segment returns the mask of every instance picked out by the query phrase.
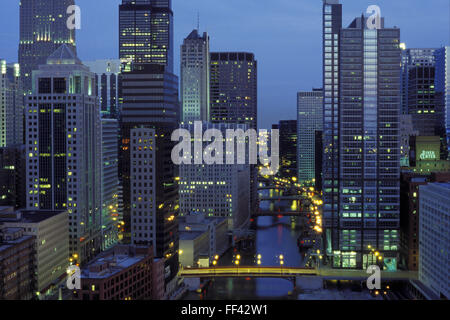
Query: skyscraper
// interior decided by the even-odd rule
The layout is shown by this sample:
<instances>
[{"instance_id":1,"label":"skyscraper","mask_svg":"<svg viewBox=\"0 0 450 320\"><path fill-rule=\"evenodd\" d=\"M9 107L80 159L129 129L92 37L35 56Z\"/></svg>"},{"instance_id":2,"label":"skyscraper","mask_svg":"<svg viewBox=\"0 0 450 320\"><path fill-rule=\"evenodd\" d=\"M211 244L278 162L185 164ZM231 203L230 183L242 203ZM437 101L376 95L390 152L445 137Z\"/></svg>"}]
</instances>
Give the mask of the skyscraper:
<instances>
[{"instance_id":1,"label":"skyscraper","mask_svg":"<svg viewBox=\"0 0 450 320\"><path fill-rule=\"evenodd\" d=\"M173 16L171 0L122 0L122 4L119 7L119 58L137 63L151 63L165 65L168 72L173 72Z\"/></svg>"},{"instance_id":2,"label":"skyscraper","mask_svg":"<svg viewBox=\"0 0 450 320\"><path fill-rule=\"evenodd\" d=\"M209 37L206 31L201 37L198 33L198 30L193 30L184 41L181 47L181 96L182 110L181 121L189 123L195 121L210 121L210 62Z\"/></svg>"},{"instance_id":3,"label":"skyscraper","mask_svg":"<svg viewBox=\"0 0 450 320\"><path fill-rule=\"evenodd\" d=\"M39 65L45 64L48 57L63 44L67 44L76 54L75 41L75 29L70 30L67 26L67 21L69 17L67 10L69 6L74 5L75 0L20 0L20 38L18 59L21 71L24 92L31 93L32 71L37 70Z\"/></svg>"},{"instance_id":4,"label":"skyscraper","mask_svg":"<svg viewBox=\"0 0 450 320\"><path fill-rule=\"evenodd\" d=\"M443 121L442 125L445 129L446 142L447 152L447 157L444 158L450 158L450 46L445 46L435 51L436 64L435 83L435 88L438 99L439 108L443 113L442 121Z\"/></svg>"},{"instance_id":5,"label":"skyscraper","mask_svg":"<svg viewBox=\"0 0 450 320\"><path fill-rule=\"evenodd\" d=\"M286 177L297 177L297 120L281 120L278 125L279 132L280 156L281 163L280 168L281 173Z\"/></svg>"},{"instance_id":6,"label":"skyscraper","mask_svg":"<svg viewBox=\"0 0 450 320\"><path fill-rule=\"evenodd\" d=\"M314 89L311 91L299 92L297 96L297 151L298 181L301 183L311 183L315 179L316 165L318 161L315 157L315 137L317 131L322 131L323 125L323 115L322 111L323 105L323 89Z\"/></svg>"},{"instance_id":7,"label":"skyscraper","mask_svg":"<svg viewBox=\"0 0 450 320\"><path fill-rule=\"evenodd\" d=\"M171 152L174 144L171 140L171 134L178 125L178 114L179 110L178 95L178 78L171 73L167 72L165 66L154 64L132 64L133 69L122 74L122 94L123 104L121 122L122 135L120 169L123 187L124 216L126 236L134 245L153 245L156 257L165 258L166 278L166 284L174 278L178 271L178 228L177 219L179 207L178 199L178 171L171 159Z\"/></svg>"},{"instance_id":8,"label":"skyscraper","mask_svg":"<svg viewBox=\"0 0 450 320\"><path fill-rule=\"evenodd\" d=\"M402 114L408 114L408 107L409 77L410 69L416 67L435 67L435 60L434 53L436 49L428 48L410 48L406 49L403 45L402 52L401 82L402 84L402 109L401 107Z\"/></svg>"},{"instance_id":9,"label":"skyscraper","mask_svg":"<svg viewBox=\"0 0 450 320\"><path fill-rule=\"evenodd\" d=\"M0 147L10 146L16 144L23 144L23 120L24 116L23 95L19 64L7 65L6 60L0 59Z\"/></svg>"},{"instance_id":10,"label":"skyscraper","mask_svg":"<svg viewBox=\"0 0 450 320\"><path fill-rule=\"evenodd\" d=\"M248 124L248 128L253 129L257 129L257 62L253 53L237 52L216 52L211 54L210 95L210 106L211 122L218 123ZM252 212L257 209L257 170L255 165L252 165L250 171L250 207Z\"/></svg>"},{"instance_id":11,"label":"skyscraper","mask_svg":"<svg viewBox=\"0 0 450 320\"><path fill-rule=\"evenodd\" d=\"M324 99L323 110L323 146L324 150L323 159L323 200L324 204L323 209L325 228L338 228L337 220L333 218L339 211L339 123L339 37L342 26L342 6L338 0L324 0L323 11L323 92ZM331 234L327 231L327 239L331 239ZM328 250L327 254L332 254L331 250ZM327 248L331 248L328 244Z\"/></svg>"},{"instance_id":12,"label":"skyscraper","mask_svg":"<svg viewBox=\"0 0 450 320\"><path fill-rule=\"evenodd\" d=\"M121 68L121 62L117 59L109 59L105 60L99 60L86 62L82 62L89 67L91 72L95 73L96 83L95 90L100 99L100 102L102 117L117 119L120 113L119 106L119 80Z\"/></svg>"},{"instance_id":13,"label":"skyscraper","mask_svg":"<svg viewBox=\"0 0 450 320\"><path fill-rule=\"evenodd\" d=\"M69 46L64 44L47 59L47 64L39 66L39 70L33 72L33 93L26 98L27 205L27 209L64 210L69 211L69 250L74 262L83 263L87 261L100 251L102 242L101 235L101 194L101 127L99 103L94 91L95 77L81 62Z\"/></svg>"},{"instance_id":14,"label":"skyscraper","mask_svg":"<svg viewBox=\"0 0 450 320\"><path fill-rule=\"evenodd\" d=\"M332 40L338 45L339 56L332 57L335 65L340 86L333 88L327 79L327 69L325 69L324 148L324 216L327 253L333 257L333 268L364 268L375 263L376 258L371 253L369 247L378 249L383 255L384 268L396 269L398 256L399 202L400 149L399 144L400 80L400 66L401 54L399 46L400 30L396 28L385 28L382 17L380 29L368 29L366 17L362 16L353 20L349 27L339 30L339 36ZM327 25L328 19L332 19L333 6L326 0L324 7L325 49L327 49L327 31L332 32ZM339 112L334 114L339 116L338 121L334 123L329 108L336 101ZM340 95L339 100L328 100L331 92L337 89ZM338 147L330 159L330 148L334 150L335 141L339 141ZM325 50L325 68L330 64ZM330 132L338 133L329 142ZM339 164L334 168L333 163Z\"/></svg>"}]
</instances>

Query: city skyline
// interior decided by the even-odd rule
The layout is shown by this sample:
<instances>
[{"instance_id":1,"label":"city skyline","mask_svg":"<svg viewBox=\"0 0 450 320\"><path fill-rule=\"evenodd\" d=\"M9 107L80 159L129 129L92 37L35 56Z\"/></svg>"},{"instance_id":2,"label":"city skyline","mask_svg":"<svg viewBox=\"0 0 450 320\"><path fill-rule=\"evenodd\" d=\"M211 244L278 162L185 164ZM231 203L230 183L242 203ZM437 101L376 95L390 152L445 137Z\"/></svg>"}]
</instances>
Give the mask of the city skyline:
<instances>
[{"instance_id":1,"label":"city skyline","mask_svg":"<svg viewBox=\"0 0 450 320\"><path fill-rule=\"evenodd\" d=\"M200 32L207 31L211 39L211 52L220 51L238 51L253 52L260 63L258 81L260 90L258 96L260 116L258 120L260 128L270 128L272 124L282 120L296 119L296 98L297 92L321 86L321 56L316 54L321 48L321 25L316 23L321 20L322 1L295 1L283 0L257 7L254 0L243 3L235 0L225 2L206 0L183 1L173 0L174 22L174 74L179 75L180 47L187 34L197 27L199 12L200 20ZM448 22L448 10L440 9L450 6L446 0L436 0L431 7L428 3L419 0L409 1L406 7L403 2L381 1L363 1L353 2L343 0L342 4L347 8L343 14L343 26L347 27L354 17L364 12L369 5L376 4L381 7L381 15L385 17L389 27L397 26L402 30L401 41L406 43L407 48L439 48L447 43L450 36L450 29L445 27ZM85 0L79 0L75 3L80 6L82 11L82 19L81 30L76 31L78 57L83 61L118 58L118 41L117 32L120 0L98 0L94 2ZM0 47L4 48L1 59L16 63L19 37L19 7L17 1L6 0L1 14L8 18L0 19L0 29L9 31L0 33ZM419 13L426 10L429 14L420 16L420 23L416 23ZM101 6L103 13L98 8L98 2L107 2L108 6ZM283 48L282 52L284 56L280 59L279 48ZM92 37L94 29L99 36ZM230 17L234 18L230 24Z\"/></svg>"}]
</instances>

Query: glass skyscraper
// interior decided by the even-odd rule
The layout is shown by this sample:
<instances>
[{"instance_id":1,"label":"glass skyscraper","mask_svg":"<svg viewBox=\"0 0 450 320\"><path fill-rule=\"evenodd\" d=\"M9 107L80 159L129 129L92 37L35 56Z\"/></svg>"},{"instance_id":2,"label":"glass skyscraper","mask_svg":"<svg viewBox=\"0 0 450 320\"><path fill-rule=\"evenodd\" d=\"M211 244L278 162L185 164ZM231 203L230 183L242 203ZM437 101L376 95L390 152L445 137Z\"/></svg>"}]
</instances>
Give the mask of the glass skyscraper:
<instances>
[{"instance_id":1,"label":"glass skyscraper","mask_svg":"<svg viewBox=\"0 0 450 320\"><path fill-rule=\"evenodd\" d=\"M440 106L439 108L443 111L444 116L442 118L443 124L442 124L445 130L448 158L450 158L450 46L445 46L435 51L436 63L436 69L435 80L436 92L439 98L438 102Z\"/></svg>"},{"instance_id":2,"label":"glass skyscraper","mask_svg":"<svg viewBox=\"0 0 450 320\"><path fill-rule=\"evenodd\" d=\"M71 30L67 28L67 21L69 17L67 10L69 6L74 5L75 0L20 0L20 27L19 62L24 89L25 92L30 93L31 89L32 71L37 70L39 65L45 64L48 57L63 44L67 44L76 54L75 41L75 29Z\"/></svg>"},{"instance_id":3,"label":"glass skyscraper","mask_svg":"<svg viewBox=\"0 0 450 320\"><path fill-rule=\"evenodd\" d=\"M384 268L396 270L398 249L399 210L400 205L399 194L400 156L399 137L400 89L400 30L396 28L384 28L384 19L381 18L381 29L368 29L366 17L358 17L347 28L339 30L338 37L332 36L333 40L326 40L328 32L334 31L327 24L337 6L336 1L326 1L324 7L325 50L324 55L325 78L324 129L324 214L327 254L332 257L332 266L338 268L364 268L377 263L377 258L371 252L371 248L376 248L383 257ZM332 80L330 84L326 67L332 64L333 70ZM329 45L337 45L338 52L328 49L327 41L331 41ZM340 97L335 101L336 89ZM337 104L337 110L328 106ZM329 139L332 131L334 139Z\"/></svg>"},{"instance_id":4,"label":"glass skyscraper","mask_svg":"<svg viewBox=\"0 0 450 320\"><path fill-rule=\"evenodd\" d=\"M119 7L119 59L130 61L137 63L153 63L167 66L167 72L173 72L173 13L171 7L171 0L122 0L122 4Z\"/></svg>"},{"instance_id":5,"label":"glass skyscraper","mask_svg":"<svg viewBox=\"0 0 450 320\"><path fill-rule=\"evenodd\" d=\"M297 151L298 181L301 183L311 183L315 177L317 159L316 158L315 147L316 143L315 139L317 130L318 131L322 132L323 124L323 115L322 111L323 105L323 89L313 89L313 91L299 92L297 96Z\"/></svg>"}]
</instances>

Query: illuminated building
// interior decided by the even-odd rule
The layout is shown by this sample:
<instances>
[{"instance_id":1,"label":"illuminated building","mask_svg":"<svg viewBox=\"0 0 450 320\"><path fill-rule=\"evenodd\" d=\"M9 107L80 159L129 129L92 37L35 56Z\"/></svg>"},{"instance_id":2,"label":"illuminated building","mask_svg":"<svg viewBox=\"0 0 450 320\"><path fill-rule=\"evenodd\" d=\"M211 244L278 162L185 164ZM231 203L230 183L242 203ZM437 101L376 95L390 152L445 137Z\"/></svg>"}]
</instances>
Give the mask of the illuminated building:
<instances>
[{"instance_id":1,"label":"illuminated building","mask_svg":"<svg viewBox=\"0 0 450 320\"><path fill-rule=\"evenodd\" d=\"M116 59L111 59L107 60L97 60L82 63L90 68L91 72L95 73L95 81L96 85L95 88L97 96L100 98L100 102L102 117L117 119L120 113L119 106L119 81L121 65L120 60Z\"/></svg>"},{"instance_id":2,"label":"illuminated building","mask_svg":"<svg viewBox=\"0 0 450 320\"><path fill-rule=\"evenodd\" d=\"M402 172L401 177L401 212L400 249L400 263L409 270L417 271L419 266L419 246L420 240L419 236L420 232L419 218L421 213L420 210L420 186L436 182L445 182L450 181L450 170L441 171L437 170L430 173L419 173L411 171Z\"/></svg>"},{"instance_id":3,"label":"illuminated building","mask_svg":"<svg viewBox=\"0 0 450 320\"><path fill-rule=\"evenodd\" d=\"M434 53L436 49L428 48L410 48L406 49L406 46L402 48L402 61L401 74L402 96L402 105L401 109L403 114L408 114L409 84L409 78L410 70L417 67L423 67L434 68L435 64L435 60ZM429 86L434 84L434 78L432 82L428 82L424 84L429 87Z\"/></svg>"},{"instance_id":4,"label":"illuminated building","mask_svg":"<svg viewBox=\"0 0 450 320\"><path fill-rule=\"evenodd\" d=\"M34 252L34 269L33 290L41 295L45 295L52 286L62 280L66 277L66 271L69 264L69 240L68 217L67 211L37 210L26 210L14 211L12 207L0 209L0 227L9 228L22 229L24 235L31 236L35 239Z\"/></svg>"},{"instance_id":5,"label":"illuminated building","mask_svg":"<svg viewBox=\"0 0 450 320\"><path fill-rule=\"evenodd\" d=\"M25 147L22 143L18 145L12 145L8 147L0 147L0 206L12 206L16 208L24 208L26 205L26 170L25 151Z\"/></svg>"},{"instance_id":6,"label":"illuminated building","mask_svg":"<svg viewBox=\"0 0 450 320\"><path fill-rule=\"evenodd\" d=\"M281 174L285 177L291 178L297 176L297 120L281 120L278 125L279 135L279 141L280 161L281 159L280 168Z\"/></svg>"},{"instance_id":7,"label":"illuminated building","mask_svg":"<svg viewBox=\"0 0 450 320\"><path fill-rule=\"evenodd\" d=\"M226 164L226 156L224 151L223 156L224 157L223 164L180 164L180 180L179 184L180 204L180 215L184 216L193 213L203 213L207 217L217 217L227 219L229 230L236 230L244 227L248 224L250 217L249 197L250 193L250 165L246 164ZM202 130L215 129L220 130L224 136L227 129L235 129L240 128L245 131L249 128L245 125L225 124L226 123L214 124L204 122L202 125ZM194 138L194 125L187 125L185 124L181 127L189 130ZM211 143L202 141L203 148Z\"/></svg>"},{"instance_id":8,"label":"illuminated building","mask_svg":"<svg viewBox=\"0 0 450 320\"><path fill-rule=\"evenodd\" d=\"M246 124L252 129L257 129L257 62L253 53L239 52L211 52L210 89L210 111L212 123L223 123ZM251 166L250 171L250 210L253 212L258 209L257 198L258 200L257 187L257 170L256 166Z\"/></svg>"},{"instance_id":9,"label":"illuminated building","mask_svg":"<svg viewBox=\"0 0 450 320\"><path fill-rule=\"evenodd\" d=\"M147 300L155 298L153 295L153 252L152 247L125 245L117 245L107 251L103 252L81 270L81 290L74 290L74 300Z\"/></svg>"},{"instance_id":10,"label":"illuminated building","mask_svg":"<svg viewBox=\"0 0 450 320\"><path fill-rule=\"evenodd\" d=\"M173 56L174 52L173 43L173 16L171 0L122 0L122 4L119 7L119 58L122 60L129 60L136 63L148 63L164 65L168 72L173 72Z\"/></svg>"},{"instance_id":11,"label":"illuminated building","mask_svg":"<svg viewBox=\"0 0 450 320\"><path fill-rule=\"evenodd\" d=\"M69 226L70 234L69 251L72 256L77 255L73 263L84 263L100 251L102 243L101 235L102 217L101 171L102 166L101 147L101 124L99 103L94 91L95 81L94 75L76 56L69 46L64 44L47 59L47 64L39 66L39 70L33 72L32 94L26 97L26 150L27 172L26 182L27 208L31 210L67 210L69 214Z\"/></svg>"},{"instance_id":12,"label":"illuminated building","mask_svg":"<svg viewBox=\"0 0 450 320\"><path fill-rule=\"evenodd\" d=\"M431 183L425 186L420 186L420 202L419 233L420 237L419 248L419 280L435 293L438 298L445 299L450 299L450 266L449 262L450 242L448 227L450 219L450 188L450 182L444 183Z\"/></svg>"},{"instance_id":13,"label":"illuminated building","mask_svg":"<svg viewBox=\"0 0 450 320\"><path fill-rule=\"evenodd\" d=\"M442 121L444 122L442 125L445 129L447 157L444 154L444 158L450 160L450 46L445 46L435 51L436 64L435 83L435 90L438 97L439 108L443 113Z\"/></svg>"},{"instance_id":14,"label":"illuminated building","mask_svg":"<svg viewBox=\"0 0 450 320\"><path fill-rule=\"evenodd\" d=\"M181 121L188 123L196 121L210 121L210 62L209 37L206 31L201 37L198 33L198 30L193 30L184 41L181 47L181 94L182 112Z\"/></svg>"},{"instance_id":15,"label":"illuminated building","mask_svg":"<svg viewBox=\"0 0 450 320\"><path fill-rule=\"evenodd\" d=\"M380 18L380 29L367 29L367 19L363 16L357 18L346 28L341 28L342 11L338 1L324 0L324 181L323 185L324 197L324 218L326 247L334 268L350 268L365 269L374 262L369 247L378 249L382 256L384 268L394 271L397 267L399 243L400 195L400 157L399 124L400 102L400 69L401 53L399 45L400 30L396 28L384 28L384 18Z\"/></svg>"},{"instance_id":16,"label":"illuminated building","mask_svg":"<svg viewBox=\"0 0 450 320\"><path fill-rule=\"evenodd\" d=\"M322 131L323 125L323 114L322 110L323 106L323 89L314 89L311 91L298 92L297 97L297 155L298 179L299 183L312 183L312 180L316 178L316 166L318 166L320 161L316 157L315 147L316 143L316 131ZM316 179L316 185L318 182Z\"/></svg>"},{"instance_id":17,"label":"illuminated building","mask_svg":"<svg viewBox=\"0 0 450 320\"><path fill-rule=\"evenodd\" d=\"M39 65L45 64L48 57L63 44L68 45L76 54L75 39L75 29L71 30L67 27L67 22L70 16L67 12L68 7L75 4L75 0L20 0L20 25L19 62L21 69L21 75L23 83L23 88L26 93L30 93L32 89L32 71L37 70Z\"/></svg>"},{"instance_id":18,"label":"illuminated building","mask_svg":"<svg viewBox=\"0 0 450 320\"><path fill-rule=\"evenodd\" d=\"M198 212L193 212L180 218L179 224L180 238L180 264L184 267L198 267L200 262L201 266L209 267L217 255L221 256L224 253L229 249L228 222L226 218L216 218L206 217L204 213Z\"/></svg>"},{"instance_id":19,"label":"illuminated building","mask_svg":"<svg viewBox=\"0 0 450 320\"><path fill-rule=\"evenodd\" d=\"M120 233L123 227L121 224L123 218L122 214L121 197L121 191L119 182L118 161L119 163L118 150L118 138L119 130L118 121L115 119L102 118L101 122L102 124L102 239L103 243L102 248L106 249L118 242Z\"/></svg>"},{"instance_id":20,"label":"illuminated building","mask_svg":"<svg viewBox=\"0 0 450 320\"><path fill-rule=\"evenodd\" d=\"M178 175L178 168L172 163L171 152L175 144L171 140L171 134L177 128L179 116L178 89L178 77L167 71L164 66L155 64L132 64L132 70L122 73L122 97L121 132L122 138L119 171L122 179L125 229L125 240L137 245L152 245L155 257L165 259L166 285L174 279L178 271L178 225L177 220L179 208L178 185L175 179Z\"/></svg>"},{"instance_id":21,"label":"illuminated building","mask_svg":"<svg viewBox=\"0 0 450 320\"><path fill-rule=\"evenodd\" d=\"M4 147L16 144L23 144L23 109L23 95L19 64L7 65L6 60L0 59L0 147Z\"/></svg>"}]
</instances>

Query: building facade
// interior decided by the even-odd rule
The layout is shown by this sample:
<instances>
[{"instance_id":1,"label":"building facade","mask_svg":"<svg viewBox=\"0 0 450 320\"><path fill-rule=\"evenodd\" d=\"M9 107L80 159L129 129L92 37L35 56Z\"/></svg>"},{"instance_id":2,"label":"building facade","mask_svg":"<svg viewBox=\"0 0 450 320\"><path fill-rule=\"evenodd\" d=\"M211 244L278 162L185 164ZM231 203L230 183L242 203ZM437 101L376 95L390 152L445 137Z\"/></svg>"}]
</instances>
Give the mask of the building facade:
<instances>
[{"instance_id":1,"label":"building facade","mask_svg":"<svg viewBox=\"0 0 450 320\"><path fill-rule=\"evenodd\" d=\"M82 63L89 68L91 72L95 73L95 90L96 94L100 99L100 103L102 115L103 118L109 118L118 119L120 113L119 106L119 85L121 66L120 60L116 59L109 59L107 60L99 60L84 62Z\"/></svg>"},{"instance_id":2,"label":"building facade","mask_svg":"<svg viewBox=\"0 0 450 320\"><path fill-rule=\"evenodd\" d=\"M34 211L26 210L15 211L12 207L0 211L0 225L7 228L17 228L23 230L23 234L35 238L35 243L34 250L35 256L33 284L35 294L44 295L54 286L64 278L66 277L66 271L69 264L69 242L68 215L67 211L54 211L38 210Z\"/></svg>"},{"instance_id":3,"label":"building facade","mask_svg":"<svg viewBox=\"0 0 450 320\"><path fill-rule=\"evenodd\" d=\"M119 174L118 170L119 162L119 148L118 144L119 140L119 125L117 119L102 118L101 122L102 126L102 220L102 249L104 250L109 248L118 242L122 237L123 222L121 196L121 187L119 181Z\"/></svg>"},{"instance_id":4,"label":"building facade","mask_svg":"<svg viewBox=\"0 0 450 320\"><path fill-rule=\"evenodd\" d=\"M297 120L281 120L278 125L279 133L279 137L280 159L280 170L282 175L286 177L297 177L297 139L298 141L297 132Z\"/></svg>"},{"instance_id":5,"label":"building facade","mask_svg":"<svg viewBox=\"0 0 450 320\"><path fill-rule=\"evenodd\" d=\"M323 89L314 89L310 91L299 92L297 95L297 156L298 176L297 176L299 183L305 183L310 184L316 177L315 171L316 167L319 163L319 159L316 159L315 145L316 131L323 131L323 114L322 110L323 106ZM316 185L317 181L312 185Z\"/></svg>"},{"instance_id":6,"label":"building facade","mask_svg":"<svg viewBox=\"0 0 450 320\"><path fill-rule=\"evenodd\" d=\"M0 224L0 270L3 270L0 274L0 283L2 283L2 287L0 287L0 300L29 300L34 296L35 250L35 237L24 234L23 228L4 228Z\"/></svg>"},{"instance_id":7,"label":"building facade","mask_svg":"<svg viewBox=\"0 0 450 320\"><path fill-rule=\"evenodd\" d=\"M22 0L20 3L20 38L18 60L20 66L23 84L23 88L26 93L31 93L32 87L32 71L38 69L39 65L45 64L48 57L63 44L69 45L76 54L75 39L75 29L68 29L67 22L70 17L67 13L68 7L75 4L75 0Z\"/></svg>"},{"instance_id":8,"label":"building facade","mask_svg":"<svg viewBox=\"0 0 450 320\"><path fill-rule=\"evenodd\" d=\"M450 183L432 183L428 185L420 187L420 218L419 263L419 280L435 293L439 297L445 299L449 299L450 295L450 266L449 262L450 242L448 228L450 221L450 204L448 200L450 197Z\"/></svg>"},{"instance_id":9,"label":"building facade","mask_svg":"<svg viewBox=\"0 0 450 320\"><path fill-rule=\"evenodd\" d=\"M19 64L7 65L6 61L0 58L0 147L4 147L17 144L23 144L23 120L24 116L23 95Z\"/></svg>"},{"instance_id":10,"label":"building facade","mask_svg":"<svg viewBox=\"0 0 450 320\"><path fill-rule=\"evenodd\" d=\"M368 29L365 17L356 18L346 29L339 29L336 39L333 30L334 10L341 16L340 8L336 1L324 1L324 88L325 92L324 113L324 215L326 247L334 268L366 268L374 262L369 246L378 250L382 253L385 269L396 270L398 260L400 205L400 160L399 131L400 96L400 65L401 57L399 28L384 28L384 18L380 18L381 22L380 29ZM327 67L333 67L339 78L329 82L327 75ZM330 48L338 45L339 56ZM335 20L336 25L342 20L338 16ZM334 98L336 89L340 98ZM332 111L336 102L338 109ZM334 147L338 142L337 153Z\"/></svg>"},{"instance_id":11,"label":"building facade","mask_svg":"<svg viewBox=\"0 0 450 320\"><path fill-rule=\"evenodd\" d=\"M181 50L181 75L180 79L181 85L181 96L182 112L181 121L188 123L196 121L210 121L210 59L209 36L205 31L202 36L199 35L198 30L194 29L184 40Z\"/></svg>"},{"instance_id":12,"label":"building facade","mask_svg":"<svg viewBox=\"0 0 450 320\"><path fill-rule=\"evenodd\" d=\"M99 103L94 91L95 77L80 61L67 44L62 46L50 56L46 65L42 65L33 74L33 94L26 97L26 103L27 205L29 210L67 210L69 214L69 222L70 236L69 249L75 263L84 263L100 251L102 242L101 235L101 214L102 210L101 195L101 138L101 124Z\"/></svg>"},{"instance_id":13,"label":"building facade","mask_svg":"<svg viewBox=\"0 0 450 320\"><path fill-rule=\"evenodd\" d=\"M173 23L172 0L122 0L122 4L119 7L119 58L123 61L128 61L138 63L148 63L164 65L168 72L173 72L173 56L174 52L173 41Z\"/></svg>"},{"instance_id":14,"label":"building facade","mask_svg":"<svg viewBox=\"0 0 450 320\"><path fill-rule=\"evenodd\" d=\"M435 51L436 66L435 81L435 88L436 94L438 98L439 109L442 110L443 115L442 120L443 121L442 125L445 129L446 145L447 156L445 156L445 159L450 159L450 46L445 46Z\"/></svg>"},{"instance_id":15,"label":"building facade","mask_svg":"<svg viewBox=\"0 0 450 320\"><path fill-rule=\"evenodd\" d=\"M177 178L179 173L171 158L171 152L174 144L171 140L171 134L178 125L179 114L178 91L178 78L161 65L151 64L134 64L133 69L122 74L122 98L121 135L122 139L120 161L120 170L123 189L124 216L125 226L125 237L137 245L153 245L155 258L165 258L166 277L166 284L174 278L178 271L178 227L177 220L179 207Z\"/></svg>"}]
</instances>

